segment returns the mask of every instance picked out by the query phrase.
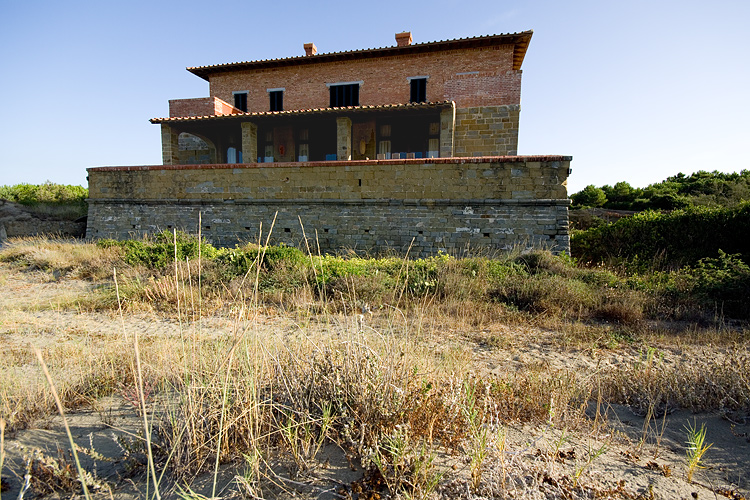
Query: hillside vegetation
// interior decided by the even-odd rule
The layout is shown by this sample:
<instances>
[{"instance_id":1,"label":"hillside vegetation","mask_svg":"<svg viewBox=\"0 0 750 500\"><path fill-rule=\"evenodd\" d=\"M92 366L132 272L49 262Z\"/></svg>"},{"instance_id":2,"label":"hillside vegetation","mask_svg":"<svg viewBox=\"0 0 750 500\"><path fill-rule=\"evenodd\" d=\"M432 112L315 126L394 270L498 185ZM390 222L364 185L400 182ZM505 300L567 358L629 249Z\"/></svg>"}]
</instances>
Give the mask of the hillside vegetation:
<instances>
[{"instance_id":1,"label":"hillside vegetation","mask_svg":"<svg viewBox=\"0 0 750 500\"><path fill-rule=\"evenodd\" d=\"M25 183L9 186L8 185L0 186L0 199L4 199L25 205L32 205L41 203L54 204L67 204L84 203L88 195L88 189L81 186L56 184L49 181L38 185Z\"/></svg>"},{"instance_id":2,"label":"hillside vegetation","mask_svg":"<svg viewBox=\"0 0 750 500\"><path fill-rule=\"evenodd\" d=\"M21 184L0 186L0 200L5 200L23 205L32 213L39 214L65 220L72 220L87 215L87 207L88 189L81 186L56 184L48 181L42 184Z\"/></svg>"},{"instance_id":3,"label":"hillside vegetation","mask_svg":"<svg viewBox=\"0 0 750 500\"><path fill-rule=\"evenodd\" d=\"M750 318L750 309L745 304L750 294L750 239L744 236L750 231L750 171L744 170L739 173L700 172L687 176L680 174L643 189L633 188L626 182L600 188L591 185L571 196L574 206L632 210L645 210L630 217L624 217L614 222L595 221L589 229L571 232L571 253L580 266L603 267L622 275L628 275L642 286L661 297L660 302L686 305L685 298L690 297L689 302L702 304L703 309L713 307L718 315L746 319ZM660 309L660 313L673 318L675 311Z\"/></svg>"},{"instance_id":4,"label":"hillside vegetation","mask_svg":"<svg viewBox=\"0 0 750 500\"><path fill-rule=\"evenodd\" d=\"M581 191L570 196L573 208L602 208L639 211L648 210L667 210L682 209L696 206L717 207L731 207L750 199L750 171L743 170L737 173L729 173L700 171L687 176L681 173L668 178L663 182L652 184L645 188L634 188L627 182L619 182L612 186L606 185L599 187L588 185Z\"/></svg>"}]
</instances>

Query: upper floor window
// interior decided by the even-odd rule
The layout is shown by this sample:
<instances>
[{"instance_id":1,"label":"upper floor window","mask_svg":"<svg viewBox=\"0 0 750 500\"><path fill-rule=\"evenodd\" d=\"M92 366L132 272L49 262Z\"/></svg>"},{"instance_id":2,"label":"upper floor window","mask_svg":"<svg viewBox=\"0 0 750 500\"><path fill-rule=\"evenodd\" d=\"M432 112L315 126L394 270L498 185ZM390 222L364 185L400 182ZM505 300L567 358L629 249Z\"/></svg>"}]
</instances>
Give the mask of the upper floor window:
<instances>
[{"instance_id":1,"label":"upper floor window","mask_svg":"<svg viewBox=\"0 0 750 500\"><path fill-rule=\"evenodd\" d=\"M239 92L233 92L234 100L234 107L246 113L248 109L247 99L248 95L248 91L243 91Z\"/></svg>"},{"instance_id":2,"label":"upper floor window","mask_svg":"<svg viewBox=\"0 0 750 500\"><path fill-rule=\"evenodd\" d=\"M427 77L413 77L409 78L410 84L410 103L421 103L427 101L426 94L426 89Z\"/></svg>"},{"instance_id":3,"label":"upper floor window","mask_svg":"<svg viewBox=\"0 0 750 500\"><path fill-rule=\"evenodd\" d=\"M283 88L277 88L273 89L268 89L269 99L270 103L269 110L272 111L283 111L283 96L285 89Z\"/></svg>"},{"instance_id":4,"label":"upper floor window","mask_svg":"<svg viewBox=\"0 0 750 500\"><path fill-rule=\"evenodd\" d=\"M330 96L330 107L359 106L359 90L361 82L346 82L344 83L329 84Z\"/></svg>"}]
</instances>

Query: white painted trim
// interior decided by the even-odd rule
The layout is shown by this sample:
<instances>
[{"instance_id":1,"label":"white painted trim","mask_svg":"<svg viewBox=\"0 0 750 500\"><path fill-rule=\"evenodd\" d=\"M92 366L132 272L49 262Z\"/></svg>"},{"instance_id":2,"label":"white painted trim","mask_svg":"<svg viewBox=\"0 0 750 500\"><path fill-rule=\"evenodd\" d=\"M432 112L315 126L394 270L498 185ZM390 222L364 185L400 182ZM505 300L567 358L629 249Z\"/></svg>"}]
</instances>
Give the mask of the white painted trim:
<instances>
[{"instance_id":1,"label":"white painted trim","mask_svg":"<svg viewBox=\"0 0 750 500\"><path fill-rule=\"evenodd\" d=\"M245 91L233 91L232 93L233 95L242 94L248 94L249 96L249 91L247 90L243 90Z\"/></svg>"},{"instance_id":2,"label":"white painted trim","mask_svg":"<svg viewBox=\"0 0 750 500\"><path fill-rule=\"evenodd\" d=\"M285 88L268 88L267 91L268 93L273 92L280 91L284 92L285 90Z\"/></svg>"},{"instance_id":3,"label":"white painted trim","mask_svg":"<svg viewBox=\"0 0 750 500\"><path fill-rule=\"evenodd\" d=\"M350 81L348 82L344 82L326 83L326 86L329 88L333 86L337 86L348 85L357 84L361 87L363 85L364 81Z\"/></svg>"},{"instance_id":4,"label":"white painted trim","mask_svg":"<svg viewBox=\"0 0 750 500\"><path fill-rule=\"evenodd\" d=\"M479 73L479 71L471 71L467 72L464 72L456 73L456 76L469 75L478 75Z\"/></svg>"},{"instance_id":5,"label":"white painted trim","mask_svg":"<svg viewBox=\"0 0 750 500\"><path fill-rule=\"evenodd\" d=\"M409 81L410 83L411 80L422 79L428 80L430 77L427 75L423 76L417 76L407 77L407 81Z\"/></svg>"}]
</instances>

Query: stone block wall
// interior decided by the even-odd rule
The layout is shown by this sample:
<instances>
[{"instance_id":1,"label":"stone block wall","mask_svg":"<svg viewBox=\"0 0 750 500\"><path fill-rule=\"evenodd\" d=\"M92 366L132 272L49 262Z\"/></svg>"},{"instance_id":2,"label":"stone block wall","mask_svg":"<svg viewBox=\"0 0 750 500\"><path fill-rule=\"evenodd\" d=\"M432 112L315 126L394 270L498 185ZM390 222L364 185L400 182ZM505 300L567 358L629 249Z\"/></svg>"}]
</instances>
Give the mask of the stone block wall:
<instances>
[{"instance_id":1,"label":"stone block wall","mask_svg":"<svg viewBox=\"0 0 750 500\"><path fill-rule=\"evenodd\" d=\"M495 250L504 251L521 248L546 248L556 252L569 251L567 200L524 201L492 200L425 200L365 200L354 202L300 200L296 203L243 201L207 203L197 202L165 202L153 200L145 203L121 202L95 203L91 205L87 238L110 237L124 239L176 228L196 235L200 216L203 236L215 245L230 246L247 242L264 242L271 227L271 244L283 243L302 249L320 247L322 252L353 251L374 253L391 250L416 257L433 255L441 251L456 255L468 252L484 253Z\"/></svg>"},{"instance_id":2,"label":"stone block wall","mask_svg":"<svg viewBox=\"0 0 750 500\"><path fill-rule=\"evenodd\" d=\"M367 251L406 250L413 241L412 255L430 255L442 250L456 252L468 249L508 249L518 246L548 247L555 251L569 251L566 181L571 157L560 156L465 158L289 163L270 166L234 165L107 167L89 169L89 212L87 237L128 238L175 227L194 233L201 213L204 235L219 246L257 240L259 227L269 228L275 215L276 222L271 241L297 245L303 243L302 224L308 236L325 251L348 249Z\"/></svg>"},{"instance_id":3,"label":"stone block wall","mask_svg":"<svg viewBox=\"0 0 750 500\"><path fill-rule=\"evenodd\" d=\"M216 159L216 151L212 144L210 146L204 139L188 133L180 133L178 137L179 153L179 164L206 164L215 163Z\"/></svg>"},{"instance_id":4,"label":"stone block wall","mask_svg":"<svg viewBox=\"0 0 750 500\"><path fill-rule=\"evenodd\" d=\"M520 105L508 105L506 106L490 106L463 108L456 108L454 135L454 146L453 155L457 157L472 156L486 156L517 155Z\"/></svg>"}]
</instances>

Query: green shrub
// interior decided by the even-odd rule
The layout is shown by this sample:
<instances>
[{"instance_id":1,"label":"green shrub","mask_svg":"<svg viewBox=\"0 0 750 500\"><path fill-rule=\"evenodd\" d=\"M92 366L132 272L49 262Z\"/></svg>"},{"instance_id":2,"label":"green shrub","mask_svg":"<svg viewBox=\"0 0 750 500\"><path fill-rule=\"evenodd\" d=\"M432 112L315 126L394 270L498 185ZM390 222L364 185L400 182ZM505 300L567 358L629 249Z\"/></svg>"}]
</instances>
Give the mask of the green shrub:
<instances>
[{"instance_id":1,"label":"green shrub","mask_svg":"<svg viewBox=\"0 0 750 500\"><path fill-rule=\"evenodd\" d=\"M606 204L607 200L607 197L604 190L593 185L588 185L581 191L571 196L572 204L578 207L600 207Z\"/></svg>"},{"instance_id":2,"label":"green shrub","mask_svg":"<svg viewBox=\"0 0 750 500\"><path fill-rule=\"evenodd\" d=\"M631 269L644 270L649 268L664 269L676 269L686 265L693 265L703 258L716 256L719 250L738 255L746 262L750 256L750 238L737 236L750 233L750 203L745 203L733 208L714 208L696 207L664 214L651 211L641 213L629 218L621 219L615 223L576 233L571 238L572 253L576 259L589 263L626 263Z\"/></svg>"},{"instance_id":3,"label":"green shrub","mask_svg":"<svg viewBox=\"0 0 750 500\"><path fill-rule=\"evenodd\" d=\"M84 203L88 195L88 189L81 186L55 184L48 181L41 185L25 184L19 184L11 186L0 186L0 198L26 205L32 205L41 203L50 204L73 204Z\"/></svg>"},{"instance_id":4,"label":"green shrub","mask_svg":"<svg viewBox=\"0 0 750 500\"><path fill-rule=\"evenodd\" d=\"M123 258L129 265L140 265L153 269L161 269L174 264L175 258L179 261L184 261L188 259L198 259L198 237L177 231L175 243L175 233L164 231L150 239L136 240L125 240L119 241L108 239L99 240L96 244L103 248L118 246L123 249ZM200 246L202 257L208 259L216 257L217 249L204 241Z\"/></svg>"},{"instance_id":5,"label":"green shrub","mask_svg":"<svg viewBox=\"0 0 750 500\"><path fill-rule=\"evenodd\" d=\"M523 267L528 273L533 275L542 273L555 274L571 277L576 273L573 260L566 256L557 256L545 251L536 251L524 254L515 258L513 262Z\"/></svg>"},{"instance_id":6,"label":"green shrub","mask_svg":"<svg viewBox=\"0 0 750 500\"><path fill-rule=\"evenodd\" d=\"M248 245L244 247L238 247L231 249L222 249L217 252L216 257L217 264L224 266L227 274L231 276L240 276L245 274L259 264L264 269L272 268L280 263L284 262L288 264L300 264L305 262L305 255L298 249L291 247L282 244L278 246L270 246L262 247L255 245Z\"/></svg>"},{"instance_id":7,"label":"green shrub","mask_svg":"<svg viewBox=\"0 0 750 500\"><path fill-rule=\"evenodd\" d=\"M750 267L736 255L729 255L719 249L719 258L702 258L695 267L683 269L681 273L685 275L689 293L697 299L706 310L715 310L719 315L735 318L750 319L750 304L747 299L750 295Z\"/></svg>"}]
</instances>

